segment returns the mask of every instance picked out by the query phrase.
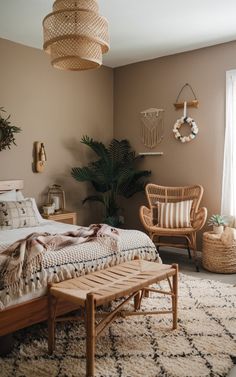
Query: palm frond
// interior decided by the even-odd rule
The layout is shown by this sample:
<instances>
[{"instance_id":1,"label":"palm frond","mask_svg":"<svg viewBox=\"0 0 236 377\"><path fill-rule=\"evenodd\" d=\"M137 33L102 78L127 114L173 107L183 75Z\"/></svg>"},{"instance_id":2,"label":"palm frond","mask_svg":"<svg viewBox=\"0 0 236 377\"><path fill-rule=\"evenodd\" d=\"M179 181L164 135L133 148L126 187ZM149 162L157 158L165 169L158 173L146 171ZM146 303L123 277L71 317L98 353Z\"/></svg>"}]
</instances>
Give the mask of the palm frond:
<instances>
[{"instance_id":1,"label":"palm frond","mask_svg":"<svg viewBox=\"0 0 236 377\"><path fill-rule=\"evenodd\" d=\"M129 179L124 179L120 181L118 189L118 193L123 196L127 198L132 196L136 193L144 190L145 186L148 182L146 180L142 179L151 175L151 172L146 170L137 171L133 170L132 172L131 170L129 176L126 177Z\"/></svg>"},{"instance_id":2,"label":"palm frond","mask_svg":"<svg viewBox=\"0 0 236 377\"><path fill-rule=\"evenodd\" d=\"M133 184L128 185L122 193L123 196L128 199L134 195L139 192L143 192L147 183L146 181L140 181Z\"/></svg>"},{"instance_id":3,"label":"palm frond","mask_svg":"<svg viewBox=\"0 0 236 377\"><path fill-rule=\"evenodd\" d=\"M95 179L96 179L96 177L93 172L89 167L84 167L82 168L78 167L74 167L73 169L72 167L71 173L72 177L74 177L77 181L82 182L87 181L91 181Z\"/></svg>"},{"instance_id":4,"label":"palm frond","mask_svg":"<svg viewBox=\"0 0 236 377\"><path fill-rule=\"evenodd\" d=\"M108 156L108 151L104 144L100 142L94 141L93 138L91 138L86 135L84 135L81 139L81 143L86 145L90 147L101 159L103 159L107 160Z\"/></svg>"}]
</instances>

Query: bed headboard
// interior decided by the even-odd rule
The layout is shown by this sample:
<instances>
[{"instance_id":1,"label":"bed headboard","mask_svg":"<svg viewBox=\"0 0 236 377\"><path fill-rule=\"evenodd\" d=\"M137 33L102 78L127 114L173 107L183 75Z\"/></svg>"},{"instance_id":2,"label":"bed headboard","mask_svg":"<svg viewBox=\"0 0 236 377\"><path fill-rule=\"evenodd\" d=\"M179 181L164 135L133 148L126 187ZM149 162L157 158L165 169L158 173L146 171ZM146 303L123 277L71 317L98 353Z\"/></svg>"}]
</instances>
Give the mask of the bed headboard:
<instances>
[{"instance_id":1,"label":"bed headboard","mask_svg":"<svg viewBox=\"0 0 236 377\"><path fill-rule=\"evenodd\" d=\"M9 191L14 189L17 190L22 190L24 185L24 184L23 180L9 180L7 181L0 181L0 192L4 192Z\"/></svg>"}]
</instances>

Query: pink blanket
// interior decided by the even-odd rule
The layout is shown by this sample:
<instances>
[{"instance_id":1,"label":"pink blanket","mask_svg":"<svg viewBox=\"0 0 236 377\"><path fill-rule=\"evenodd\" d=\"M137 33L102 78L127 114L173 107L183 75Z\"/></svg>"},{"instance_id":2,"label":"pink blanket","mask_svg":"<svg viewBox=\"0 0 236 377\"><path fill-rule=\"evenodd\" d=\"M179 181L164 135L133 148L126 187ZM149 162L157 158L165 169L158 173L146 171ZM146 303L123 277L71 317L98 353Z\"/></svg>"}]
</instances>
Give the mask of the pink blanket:
<instances>
[{"instance_id":1,"label":"pink blanket","mask_svg":"<svg viewBox=\"0 0 236 377\"><path fill-rule=\"evenodd\" d=\"M43 254L49 250L51 251L55 251L74 244L79 244L90 241L96 240L102 243L106 247L113 251L118 251L119 239L119 233L117 229L104 224L93 224L88 227L81 227L74 231L67 232L63 234L35 233L30 234L29 236L16 242L0 254L0 289L17 284L22 277L29 277L33 272L41 270Z\"/></svg>"}]
</instances>

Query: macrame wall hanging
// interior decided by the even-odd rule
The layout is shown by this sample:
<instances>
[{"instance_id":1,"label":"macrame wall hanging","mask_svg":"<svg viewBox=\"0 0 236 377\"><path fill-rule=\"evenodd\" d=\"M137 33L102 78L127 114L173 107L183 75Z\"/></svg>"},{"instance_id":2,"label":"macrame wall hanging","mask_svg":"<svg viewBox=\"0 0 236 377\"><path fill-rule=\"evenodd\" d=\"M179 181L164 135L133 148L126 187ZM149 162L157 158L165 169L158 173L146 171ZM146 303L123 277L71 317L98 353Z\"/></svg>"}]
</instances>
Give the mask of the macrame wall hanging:
<instances>
[{"instance_id":1,"label":"macrame wall hanging","mask_svg":"<svg viewBox=\"0 0 236 377\"><path fill-rule=\"evenodd\" d=\"M143 143L146 147L151 149L153 148L162 141L164 132L164 110L162 109L151 108L141 112L141 139Z\"/></svg>"}]
</instances>

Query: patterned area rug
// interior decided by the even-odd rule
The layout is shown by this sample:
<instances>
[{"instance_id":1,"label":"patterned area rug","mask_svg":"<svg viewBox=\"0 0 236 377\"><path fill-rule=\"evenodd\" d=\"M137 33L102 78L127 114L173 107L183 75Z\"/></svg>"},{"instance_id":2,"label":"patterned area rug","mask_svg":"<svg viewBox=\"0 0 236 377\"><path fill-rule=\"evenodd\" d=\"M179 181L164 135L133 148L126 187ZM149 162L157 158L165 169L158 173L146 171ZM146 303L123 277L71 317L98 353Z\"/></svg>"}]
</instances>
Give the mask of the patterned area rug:
<instances>
[{"instance_id":1,"label":"patterned area rug","mask_svg":"<svg viewBox=\"0 0 236 377\"><path fill-rule=\"evenodd\" d=\"M179 317L178 330L171 331L171 319L169 315L152 317L130 317L126 320L120 319L116 320L97 341L96 376L105 377L205 377L226 376L232 367L236 356L236 287L209 280L203 280L187 276L181 275L179 289L180 298L179 305ZM11 354L4 358L0 358L0 377L85 377L85 333L83 324L71 323L57 324L57 348L54 356L47 356L47 325L38 325L26 330L19 331L15 337L15 347ZM169 304L169 298L152 293L151 298L144 299L143 304L144 308L166 309ZM162 288L167 287L162 283Z\"/></svg>"}]
</instances>

